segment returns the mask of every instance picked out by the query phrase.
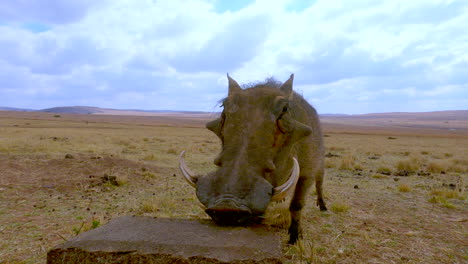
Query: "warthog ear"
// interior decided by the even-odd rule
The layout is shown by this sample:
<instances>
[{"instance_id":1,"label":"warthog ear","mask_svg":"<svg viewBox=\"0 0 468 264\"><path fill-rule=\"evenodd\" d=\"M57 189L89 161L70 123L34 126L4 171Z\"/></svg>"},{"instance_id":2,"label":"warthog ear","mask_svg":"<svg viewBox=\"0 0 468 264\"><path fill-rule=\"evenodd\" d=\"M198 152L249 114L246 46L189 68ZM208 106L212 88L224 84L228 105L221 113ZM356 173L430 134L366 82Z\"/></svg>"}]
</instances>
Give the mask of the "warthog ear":
<instances>
[{"instance_id":1,"label":"warthog ear","mask_svg":"<svg viewBox=\"0 0 468 264\"><path fill-rule=\"evenodd\" d=\"M242 89L236 81L229 76L229 74L227 74L229 90L228 92L228 96L232 95L232 94L241 92L242 90Z\"/></svg>"},{"instance_id":2,"label":"warthog ear","mask_svg":"<svg viewBox=\"0 0 468 264\"><path fill-rule=\"evenodd\" d=\"M222 121L219 117L218 119L213 120L209 122L206 124L206 128L210 130L216 134L216 135L220 136L221 132Z\"/></svg>"},{"instance_id":3,"label":"warthog ear","mask_svg":"<svg viewBox=\"0 0 468 264\"><path fill-rule=\"evenodd\" d=\"M288 97L291 97L293 93L293 84L294 74L291 74L290 78L280 87L280 90L284 92Z\"/></svg>"}]
</instances>

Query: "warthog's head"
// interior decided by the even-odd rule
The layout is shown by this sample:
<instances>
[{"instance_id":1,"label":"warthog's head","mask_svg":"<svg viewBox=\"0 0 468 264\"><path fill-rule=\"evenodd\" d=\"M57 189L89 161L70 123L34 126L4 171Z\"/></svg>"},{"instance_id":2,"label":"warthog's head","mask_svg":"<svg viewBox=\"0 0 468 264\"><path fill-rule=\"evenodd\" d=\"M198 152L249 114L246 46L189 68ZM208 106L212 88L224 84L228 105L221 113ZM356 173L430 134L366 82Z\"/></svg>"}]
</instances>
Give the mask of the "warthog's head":
<instances>
[{"instance_id":1,"label":"warthog's head","mask_svg":"<svg viewBox=\"0 0 468 264\"><path fill-rule=\"evenodd\" d=\"M188 182L195 188L198 199L205 207L206 211L217 223L225 225L239 225L246 224L262 216L271 200L283 199L287 190L295 187L299 176L299 165L292 151L294 143L311 133L311 128L295 120L292 113L297 110L293 104L293 93L292 88L293 75L283 85L270 82L243 90L236 81L228 76L229 84L228 97L223 100L224 109L220 118L207 123L206 127L217 135L222 143L222 151L213 162L220 168L215 171L203 176L195 176L187 167L184 160L184 151L180 158L180 168Z\"/></svg>"}]
</instances>

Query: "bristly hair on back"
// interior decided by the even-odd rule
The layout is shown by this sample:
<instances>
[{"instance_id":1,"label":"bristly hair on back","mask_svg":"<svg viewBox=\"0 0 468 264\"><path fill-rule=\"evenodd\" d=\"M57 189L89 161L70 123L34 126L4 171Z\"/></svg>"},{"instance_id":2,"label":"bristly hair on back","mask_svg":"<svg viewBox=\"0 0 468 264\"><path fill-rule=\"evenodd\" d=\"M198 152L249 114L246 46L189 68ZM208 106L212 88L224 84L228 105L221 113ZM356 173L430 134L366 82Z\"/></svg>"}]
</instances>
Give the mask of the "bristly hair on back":
<instances>
[{"instance_id":1,"label":"bristly hair on back","mask_svg":"<svg viewBox=\"0 0 468 264\"><path fill-rule=\"evenodd\" d=\"M252 82L245 84L241 85L242 89L247 89L255 87L269 87L280 88L283 83L277 80L273 77L269 77L263 81L257 82Z\"/></svg>"},{"instance_id":2,"label":"bristly hair on back","mask_svg":"<svg viewBox=\"0 0 468 264\"><path fill-rule=\"evenodd\" d=\"M277 80L273 77L269 77L262 81L256 82L252 82L240 85L242 89L246 89L262 87L271 87L279 89L282 85L283 83ZM227 98L228 97L226 97L221 99L217 102L217 106L219 107L223 107L224 103Z\"/></svg>"}]
</instances>

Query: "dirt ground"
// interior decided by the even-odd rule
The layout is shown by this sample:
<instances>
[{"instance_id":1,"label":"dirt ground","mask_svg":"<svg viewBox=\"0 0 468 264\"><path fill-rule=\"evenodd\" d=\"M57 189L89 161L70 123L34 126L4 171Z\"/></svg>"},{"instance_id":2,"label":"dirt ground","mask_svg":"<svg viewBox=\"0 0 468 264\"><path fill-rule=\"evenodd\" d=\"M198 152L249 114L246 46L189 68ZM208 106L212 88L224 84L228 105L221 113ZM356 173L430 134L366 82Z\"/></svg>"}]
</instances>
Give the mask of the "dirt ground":
<instances>
[{"instance_id":1,"label":"dirt ground","mask_svg":"<svg viewBox=\"0 0 468 264\"><path fill-rule=\"evenodd\" d=\"M0 263L44 263L47 251L77 234L106 223L111 219L123 215L142 215L159 217L208 218L199 206L193 189L183 181L177 168L177 158L180 151L187 150L187 161L192 169L201 174L213 169L212 161L219 149L219 143L215 135L204 128L204 118L108 116L70 115L55 116L49 113L26 113L0 112ZM468 263L466 183L468 172L468 131L462 127L454 132L437 127L433 129L372 126L368 121L363 125L326 121L324 125L327 159L327 169L324 187L328 212L320 212L315 205L315 196L313 191L303 212L304 237L296 246L286 246L287 232L282 226L287 225L287 214L282 205L272 205L266 223L274 226L284 239L284 263Z\"/></svg>"}]
</instances>

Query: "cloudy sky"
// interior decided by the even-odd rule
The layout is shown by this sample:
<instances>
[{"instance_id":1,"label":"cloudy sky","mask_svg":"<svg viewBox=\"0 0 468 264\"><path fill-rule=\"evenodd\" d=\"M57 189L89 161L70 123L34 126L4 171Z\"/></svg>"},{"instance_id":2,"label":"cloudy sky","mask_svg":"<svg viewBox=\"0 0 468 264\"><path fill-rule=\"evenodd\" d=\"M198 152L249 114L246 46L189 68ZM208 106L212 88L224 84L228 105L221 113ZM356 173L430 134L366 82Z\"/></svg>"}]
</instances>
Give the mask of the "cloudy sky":
<instances>
[{"instance_id":1,"label":"cloudy sky","mask_svg":"<svg viewBox=\"0 0 468 264\"><path fill-rule=\"evenodd\" d=\"M291 73L295 74L294 89L300 93L322 113L343 113L354 114L384 112L458 110L468 110L468 1L432 0L411 1L405 0L369 1L257 0L225 1L219 0L109 0L105 1L83 0L6 0L0 2L0 106L40 109L57 106L82 105L124 109L217 111L217 101L227 94L226 72L241 84L262 80L272 76L284 82Z\"/></svg>"}]
</instances>

